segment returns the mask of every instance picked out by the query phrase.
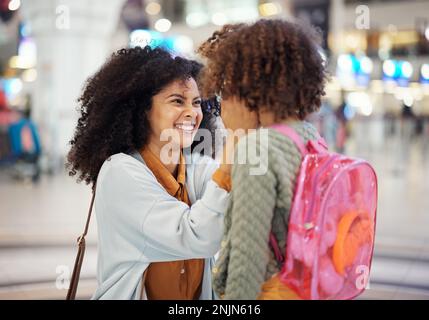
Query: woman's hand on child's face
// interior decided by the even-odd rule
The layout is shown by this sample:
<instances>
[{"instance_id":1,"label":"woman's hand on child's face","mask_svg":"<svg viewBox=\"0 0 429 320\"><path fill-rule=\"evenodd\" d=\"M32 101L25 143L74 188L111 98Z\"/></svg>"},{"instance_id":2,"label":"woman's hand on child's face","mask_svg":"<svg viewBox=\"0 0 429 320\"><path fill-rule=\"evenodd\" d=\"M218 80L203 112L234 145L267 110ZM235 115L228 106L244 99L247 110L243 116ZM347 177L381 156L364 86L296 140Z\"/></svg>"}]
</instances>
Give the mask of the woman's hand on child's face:
<instances>
[{"instance_id":1,"label":"woman's hand on child's face","mask_svg":"<svg viewBox=\"0 0 429 320\"><path fill-rule=\"evenodd\" d=\"M258 113L255 111L251 111L247 108L242 100L238 100L235 96L222 101L221 110L221 117L226 128L234 131L240 129L244 129L246 132L250 129L255 129L259 127Z\"/></svg>"}]
</instances>

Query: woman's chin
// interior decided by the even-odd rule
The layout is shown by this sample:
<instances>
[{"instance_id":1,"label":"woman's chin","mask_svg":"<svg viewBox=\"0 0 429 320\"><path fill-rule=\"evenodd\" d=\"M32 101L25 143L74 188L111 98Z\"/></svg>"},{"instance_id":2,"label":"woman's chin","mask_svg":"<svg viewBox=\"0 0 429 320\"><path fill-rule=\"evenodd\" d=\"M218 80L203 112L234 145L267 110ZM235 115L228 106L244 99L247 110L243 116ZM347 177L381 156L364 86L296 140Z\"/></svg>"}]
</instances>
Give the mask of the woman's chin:
<instances>
[{"instance_id":1,"label":"woman's chin","mask_svg":"<svg viewBox=\"0 0 429 320\"><path fill-rule=\"evenodd\" d=\"M180 145L181 149L188 148L192 145L193 141L193 139L191 138L187 139L189 138L182 140L180 143Z\"/></svg>"},{"instance_id":2,"label":"woman's chin","mask_svg":"<svg viewBox=\"0 0 429 320\"><path fill-rule=\"evenodd\" d=\"M180 144L180 147L181 149L190 147L192 145L195 135L195 133L185 133L180 136L180 141L178 141L178 144Z\"/></svg>"}]
</instances>

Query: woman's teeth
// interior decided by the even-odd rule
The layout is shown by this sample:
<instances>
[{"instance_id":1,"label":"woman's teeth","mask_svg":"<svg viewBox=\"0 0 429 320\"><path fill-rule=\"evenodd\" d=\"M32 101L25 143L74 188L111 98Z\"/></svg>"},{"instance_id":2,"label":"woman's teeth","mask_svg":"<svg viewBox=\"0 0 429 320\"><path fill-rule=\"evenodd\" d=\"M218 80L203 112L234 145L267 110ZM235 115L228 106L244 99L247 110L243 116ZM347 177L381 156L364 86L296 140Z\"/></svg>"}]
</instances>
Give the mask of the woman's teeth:
<instances>
[{"instance_id":1,"label":"woman's teeth","mask_svg":"<svg viewBox=\"0 0 429 320\"><path fill-rule=\"evenodd\" d=\"M195 126L196 125L189 125L177 124L175 127L184 131L187 131L192 132L194 130Z\"/></svg>"}]
</instances>

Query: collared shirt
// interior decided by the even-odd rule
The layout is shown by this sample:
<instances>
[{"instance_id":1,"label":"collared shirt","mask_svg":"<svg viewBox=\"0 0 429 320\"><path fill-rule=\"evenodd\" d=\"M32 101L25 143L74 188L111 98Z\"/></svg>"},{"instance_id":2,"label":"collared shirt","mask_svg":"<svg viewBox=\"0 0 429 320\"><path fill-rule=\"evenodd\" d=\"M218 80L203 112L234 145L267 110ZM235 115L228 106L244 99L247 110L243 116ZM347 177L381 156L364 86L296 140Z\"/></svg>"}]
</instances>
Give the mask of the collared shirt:
<instances>
[{"instance_id":1,"label":"collared shirt","mask_svg":"<svg viewBox=\"0 0 429 320\"><path fill-rule=\"evenodd\" d=\"M145 284L146 293L149 300L185 300L198 299L201 292L201 287L204 269L204 259L192 259L190 260L185 260L166 262L152 262L147 269L146 273ZM169 194L179 200L191 205L185 185L186 177L186 163L183 154L180 155L180 161L178 165L177 174L176 178L170 173L157 156L152 153L147 147L142 152L142 157L159 182L166 190Z\"/></svg>"}]
</instances>

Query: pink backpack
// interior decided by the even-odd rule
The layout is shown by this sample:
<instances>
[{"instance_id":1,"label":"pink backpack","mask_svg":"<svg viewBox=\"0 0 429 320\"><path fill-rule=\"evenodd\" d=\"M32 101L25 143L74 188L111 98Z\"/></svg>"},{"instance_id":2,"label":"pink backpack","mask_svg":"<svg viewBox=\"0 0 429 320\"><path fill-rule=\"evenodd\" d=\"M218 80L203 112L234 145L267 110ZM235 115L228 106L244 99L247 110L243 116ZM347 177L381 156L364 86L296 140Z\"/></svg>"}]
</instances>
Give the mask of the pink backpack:
<instances>
[{"instance_id":1,"label":"pink backpack","mask_svg":"<svg viewBox=\"0 0 429 320\"><path fill-rule=\"evenodd\" d=\"M368 162L338 154L328 152L325 141L321 138L316 141L308 141L306 146L299 135L291 128L285 125L275 125L271 127L289 137L299 149L303 158L296 182L289 220L285 259L281 254L274 235L270 234L270 242L277 260L283 264L280 274L281 281L295 292L303 299L352 299L363 292L368 282L373 253L377 202L377 178L374 170Z\"/></svg>"}]
</instances>

